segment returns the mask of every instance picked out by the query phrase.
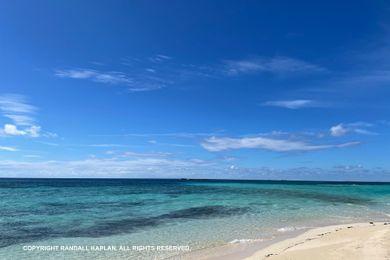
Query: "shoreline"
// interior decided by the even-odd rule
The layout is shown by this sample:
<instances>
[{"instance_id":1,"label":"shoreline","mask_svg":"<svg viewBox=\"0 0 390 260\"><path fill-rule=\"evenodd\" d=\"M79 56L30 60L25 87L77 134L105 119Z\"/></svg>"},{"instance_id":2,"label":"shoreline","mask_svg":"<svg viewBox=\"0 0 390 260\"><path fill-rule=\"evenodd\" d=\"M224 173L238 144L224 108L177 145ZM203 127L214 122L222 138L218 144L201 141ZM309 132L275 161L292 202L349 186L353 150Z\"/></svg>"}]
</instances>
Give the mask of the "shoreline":
<instances>
[{"instance_id":1,"label":"shoreline","mask_svg":"<svg viewBox=\"0 0 390 260\"><path fill-rule=\"evenodd\" d=\"M279 242L258 251L250 257L244 258L245 260L264 259L357 259L365 259L369 260L382 259L390 259L390 222L370 222L366 223L357 223L342 225L335 225L312 229L296 237Z\"/></svg>"},{"instance_id":2,"label":"shoreline","mask_svg":"<svg viewBox=\"0 0 390 260\"><path fill-rule=\"evenodd\" d=\"M169 259L225 260L236 259L250 260L271 259L322 259L326 260L331 259L367 259L371 260L382 259L390 259L390 222L358 222L360 223L340 224L310 228L302 230L297 230L275 237L260 241L246 243L228 244L212 248L198 250L182 256L179 258L174 257Z\"/></svg>"}]
</instances>

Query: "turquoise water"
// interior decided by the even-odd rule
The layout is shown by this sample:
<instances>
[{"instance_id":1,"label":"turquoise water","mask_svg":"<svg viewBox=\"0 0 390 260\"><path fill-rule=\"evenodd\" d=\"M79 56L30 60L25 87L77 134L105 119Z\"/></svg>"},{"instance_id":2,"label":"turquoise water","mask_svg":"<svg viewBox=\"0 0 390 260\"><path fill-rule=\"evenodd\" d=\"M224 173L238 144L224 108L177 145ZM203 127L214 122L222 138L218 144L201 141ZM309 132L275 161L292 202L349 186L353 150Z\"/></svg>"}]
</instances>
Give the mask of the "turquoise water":
<instances>
[{"instance_id":1,"label":"turquoise water","mask_svg":"<svg viewBox=\"0 0 390 260\"><path fill-rule=\"evenodd\" d=\"M58 257L62 259L160 259L200 249L231 243L248 243L276 237L283 233L322 225L366 221L390 221L390 184L362 183L294 182L274 181L216 181L168 180L78 179L0 179L0 259L52 259ZM31 246L48 246L38 250ZM73 250L66 246L80 246ZM57 249L53 246L64 246ZM179 246L175 248L166 246Z\"/></svg>"}]
</instances>

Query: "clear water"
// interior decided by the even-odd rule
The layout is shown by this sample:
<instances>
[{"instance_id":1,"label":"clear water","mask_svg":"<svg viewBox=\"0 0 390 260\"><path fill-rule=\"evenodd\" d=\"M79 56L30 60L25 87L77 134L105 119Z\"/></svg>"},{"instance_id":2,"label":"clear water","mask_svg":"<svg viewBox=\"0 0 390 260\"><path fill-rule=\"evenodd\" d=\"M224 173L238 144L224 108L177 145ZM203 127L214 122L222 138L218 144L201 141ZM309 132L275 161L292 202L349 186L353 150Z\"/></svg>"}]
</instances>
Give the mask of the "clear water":
<instances>
[{"instance_id":1,"label":"clear water","mask_svg":"<svg viewBox=\"0 0 390 260\"><path fill-rule=\"evenodd\" d=\"M194 250L221 245L231 242L269 239L281 233L322 225L363 221L390 221L390 183L338 183L316 182L254 181L216 181L170 180L78 179L0 179L0 259L149 259L161 259L179 254L184 254L185 250L162 251L150 250L137 251L131 246L163 246L168 245L187 246ZM30 251L23 247L33 245L57 246L74 245L89 247L93 245L117 246L116 251L84 251L80 249L76 251ZM132 250L118 250L118 246L127 246Z\"/></svg>"}]
</instances>

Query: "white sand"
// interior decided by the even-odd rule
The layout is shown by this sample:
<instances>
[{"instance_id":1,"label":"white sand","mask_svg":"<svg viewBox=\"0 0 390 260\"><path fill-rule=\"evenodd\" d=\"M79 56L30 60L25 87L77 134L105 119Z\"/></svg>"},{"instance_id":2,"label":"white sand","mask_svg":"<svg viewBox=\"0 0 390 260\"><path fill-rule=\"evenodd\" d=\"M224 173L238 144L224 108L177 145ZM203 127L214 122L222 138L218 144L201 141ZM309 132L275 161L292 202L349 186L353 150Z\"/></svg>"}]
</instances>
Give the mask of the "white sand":
<instances>
[{"instance_id":1,"label":"white sand","mask_svg":"<svg viewBox=\"0 0 390 260\"><path fill-rule=\"evenodd\" d=\"M262 260L260 259L275 260L285 259L292 260L390 260L390 222L376 222L374 223L359 223L329 226L311 229L306 232L291 238L286 233L286 238L282 241L280 236L278 242L266 241L257 243L231 244L223 246L201 250L177 257L170 258L170 259L191 260Z\"/></svg>"},{"instance_id":2,"label":"white sand","mask_svg":"<svg viewBox=\"0 0 390 260\"><path fill-rule=\"evenodd\" d=\"M358 223L346 225L330 226L312 229L305 233L294 238L289 239L276 243L258 251L251 256L243 259L250 260L266 259L273 260L287 259L292 260L324 260L332 259L339 260L344 259L349 260L357 260L361 259L374 260L390 259L390 223L376 222L372 224L368 223Z\"/></svg>"}]
</instances>

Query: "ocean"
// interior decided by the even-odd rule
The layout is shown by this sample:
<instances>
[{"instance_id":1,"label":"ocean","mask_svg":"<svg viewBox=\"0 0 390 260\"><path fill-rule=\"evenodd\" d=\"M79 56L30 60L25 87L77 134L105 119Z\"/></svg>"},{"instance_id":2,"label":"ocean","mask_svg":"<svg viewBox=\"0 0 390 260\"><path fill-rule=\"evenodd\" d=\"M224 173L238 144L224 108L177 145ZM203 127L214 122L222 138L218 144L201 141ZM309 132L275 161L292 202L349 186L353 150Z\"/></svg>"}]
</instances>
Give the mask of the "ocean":
<instances>
[{"instance_id":1,"label":"ocean","mask_svg":"<svg viewBox=\"0 0 390 260\"><path fill-rule=\"evenodd\" d=\"M11 179L5 178L0 180L0 259L161 259L228 244L245 243L275 239L282 234L324 225L371 221L390 221L390 183L271 181L197 180L139 179Z\"/></svg>"}]
</instances>

